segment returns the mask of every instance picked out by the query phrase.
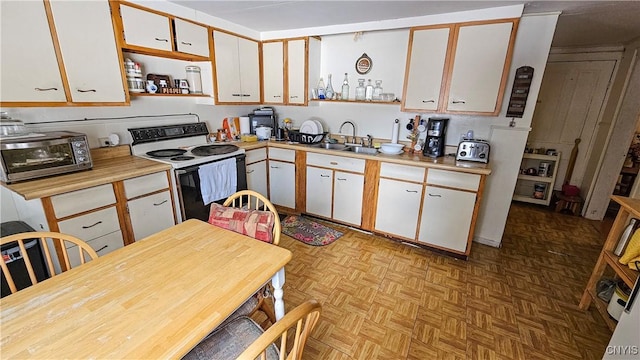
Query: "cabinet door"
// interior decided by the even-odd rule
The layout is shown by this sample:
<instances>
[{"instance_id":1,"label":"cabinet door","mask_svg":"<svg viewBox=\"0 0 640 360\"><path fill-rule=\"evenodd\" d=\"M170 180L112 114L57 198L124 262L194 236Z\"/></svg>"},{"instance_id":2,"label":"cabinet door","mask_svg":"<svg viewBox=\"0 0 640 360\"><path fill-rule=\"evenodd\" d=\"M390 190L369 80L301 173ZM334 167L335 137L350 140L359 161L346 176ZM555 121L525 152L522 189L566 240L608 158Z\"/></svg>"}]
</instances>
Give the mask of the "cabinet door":
<instances>
[{"instance_id":1,"label":"cabinet door","mask_svg":"<svg viewBox=\"0 0 640 360\"><path fill-rule=\"evenodd\" d=\"M122 232L119 230L87 242L96 252L99 256L103 256L124 246ZM76 245L72 245L66 249L67 251L72 269L73 268L81 264L79 252ZM90 259L85 251L85 261Z\"/></svg>"},{"instance_id":2,"label":"cabinet door","mask_svg":"<svg viewBox=\"0 0 640 360\"><path fill-rule=\"evenodd\" d=\"M334 175L333 219L360 226L362 222L362 204L364 188L364 175L348 173L336 171Z\"/></svg>"},{"instance_id":3,"label":"cabinet door","mask_svg":"<svg viewBox=\"0 0 640 360\"><path fill-rule=\"evenodd\" d=\"M306 40L300 39L302 40L290 40L287 42L288 50L288 60L287 64L288 80L288 104L306 104L307 84L306 58L307 58Z\"/></svg>"},{"instance_id":4,"label":"cabinet door","mask_svg":"<svg viewBox=\"0 0 640 360\"><path fill-rule=\"evenodd\" d=\"M449 35L452 30L448 27L412 31L413 35L405 78L405 95L403 98L403 109L436 111L438 107L445 65Z\"/></svg>"},{"instance_id":5,"label":"cabinet door","mask_svg":"<svg viewBox=\"0 0 640 360\"><path fill-rule=\"evenodd\" d=\"M134 237L136 241L175 225L170 192L167 191L132 200L128 202L128 208Z\"/></svg>"},{"instance_id":6,"label":"cabinet door","mask_svg":"<svg viewBox=\"0 0 640 360\"><path fill-rule=\"evenodd\" d=\"M388 179L380 179L379 183L377 204L375 225L375 229L387 233L413 240L415 239L422 194L422 184L418 184Z\"/></svg>"},{"instance_id":7,"label":"cabinet door","mask_svg":"<svg viewBox=\"0 0 640 360\"><path fill-rule=\"evenodd\" d=\"M206 27L176 18L174 20L176 40L176 51L197 55L205 57L209 57L209 51L208 30Z\"/></svg>"},{"instance_id":8,"label":"cabinet door","mask_svg":"<svg viewBox=\"0 0 640 360\"><path fill-rule=\"evenodd\" d=\"M466 251L471 222L475 205L476 193L436 187L431 186L427 186L425 192L418 241L444 248L464 253Z\"/></svg>"},{"instance_id":9,"label":"cabinet door","mask_svg":"<svg viewBox=\"0 0 640 360\"><path fill-rule=\"evenodd\" d=\"M234 102L241 102L241 88L239 78L240 66L240 62L238 50L238 42L237 37L229 34L218 31L213 31L215 60L217 103Z\"/></svg>"},{"instance_id":10,"label":"cabinet door","mask_svg":"<svg viewBox=\"0 0 640 360\"><path fill-rule=\"evenodd\" d=\"M115 231L120 230L120 226L117 213L115 206L86 214L84 215L75 217L59 222L58 224L60 232L74 236L86 241L102 236Z\"/></svg>"},{"instance_id":11,"label":"cabinet door","mask_svg":"<svg viewBox=\"0 0 640 360\"><path fill-rule=\"evenodd\" d=\"M251 102L256 103L260 102L260 82L259 51L258 42L242 38L238 38L238 50L240 62L240 68L239 72L241 87L241 102Z\"/></svg>"},{"instance_id":12,"label":"cabinet door","mask_svg":"<svg viewBox=\"0 0 640 360\"><path fill-rule=\"evenodd\" d=\"M172 37L170 19L164 16L121 4L120 9L123 24L124 38L127 45L132 45L161 50L172 51Z\"/></svg>"},{"instance_id":13,"label":"cabinet door","mask_svg":"<svg viewBox=\"0 0 640 360\"><path fill-rule=\"evenodd\" d=\"M332 206L333 171L331 170L308 166L307 166L306 201L306 212L328 218L331 218L332 214L331 210Z\"/></svg>"},{"instance_id":14,"label":"cabinet door","mask_svg":"<svg viewBox=\"0 0 640 360\"><path fill-rule=\"evenodd\" d=\"M263 43L262 53L263 55L263 71L264 93L264 102L282 104L284 101L283 97L284 93L284 64L283 41L277 41L275 42L267 42Z\"/></svg>"},{"instance_id":15,"label":"cabinet door","mask_svg":"<svg viewBox=\"0 0 640 360\"><path fill-rule=\"evenodd\" d=\"M108 1L88 1L76 2L64 0L55 0L50 2L59 43L73 102L125 102L125 93L118 50L116 44Z\"/></svg>"},{"instance_id":16,"label":"cabinet door","mask_svg":"<svg viewBox=\"0 0 640 360\"><path fill-rule=\"evenodd\" d=\"M269 190L270 200L273 204L295 209L295 164L269 160Z\"/></svg>"},{"instance_id":17,"label":"cabinet door","mask_svg":"<svg viewBox=\"0 0 640 360\"><path fill-rule=\"evenodd\" d=\"M246 165L247 182L247 186L249 190L255 191L265 196L268 196L267 183L267 160L262 161Z\"/></svg>"},{"instance_id":18,"label":"cabinet door","mask_svg":"<svg viewBox=\"0 0 640 360\"><path fill-rule=\"evenodd\" d=\"M43 2L39 1L1 1L0 62L0 75L1 81L0 96L1 102L66 102L66 96Z\"/></svg>"},{"instance_id":19,"label":"cabinet door","mask_svg":"<svg viewBox=\"0 0 640 360\"><path fill-rule=\"evenodd\" d=\"M513 26L513 22L505 22L480 25L460 26L458 36L450 83L450 87L446 111L486 112L491 113L497 110L497 102L501 92L502 79L505 74L505 66Z\"/></svg>"}]
</instances>

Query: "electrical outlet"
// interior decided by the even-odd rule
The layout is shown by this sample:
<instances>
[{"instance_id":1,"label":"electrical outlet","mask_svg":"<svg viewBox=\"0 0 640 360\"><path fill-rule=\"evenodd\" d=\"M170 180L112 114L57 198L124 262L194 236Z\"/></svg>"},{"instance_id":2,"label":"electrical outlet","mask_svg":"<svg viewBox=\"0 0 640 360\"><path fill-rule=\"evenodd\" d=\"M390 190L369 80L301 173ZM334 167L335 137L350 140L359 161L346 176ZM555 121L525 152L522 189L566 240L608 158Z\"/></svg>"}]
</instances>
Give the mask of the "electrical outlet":
<instances>
[{"instance_id":1,"label":"electrical outlet","mask_svg":"<svg viewBox=\"0 0 640 360\"><path fill-rule=\"evenodd\" d=\"M101 137L100 139L99 137L100 147L107 147L112 146L112 144L109 138L107 137Z\"/></svg>"}]
</instances>

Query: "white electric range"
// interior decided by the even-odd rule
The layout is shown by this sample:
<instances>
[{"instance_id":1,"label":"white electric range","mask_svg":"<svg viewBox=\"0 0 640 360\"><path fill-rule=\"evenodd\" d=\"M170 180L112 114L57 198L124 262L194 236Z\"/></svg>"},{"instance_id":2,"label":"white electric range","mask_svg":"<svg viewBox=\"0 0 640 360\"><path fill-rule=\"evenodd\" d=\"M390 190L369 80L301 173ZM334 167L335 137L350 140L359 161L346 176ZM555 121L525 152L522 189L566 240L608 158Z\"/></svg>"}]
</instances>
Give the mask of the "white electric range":
<instances>
[{"instance_id":1,"label":"white electric range","mask_svg":"<svg viewBox=\"0 0 640 360\"><path fill-rule=\"evenodd\" d=\"M209 205L205 205L202 199L200 188L199 167L208 164L230 158L236 158L237 190L247 189L246 175L245 150L229 143L208 143L209 132L205 122L192 123L128 129L133 139L131 147L133 155L172 165L172 182L178 219L183 220L193 218L208 221Z\"/></svg>"}]
</instances>

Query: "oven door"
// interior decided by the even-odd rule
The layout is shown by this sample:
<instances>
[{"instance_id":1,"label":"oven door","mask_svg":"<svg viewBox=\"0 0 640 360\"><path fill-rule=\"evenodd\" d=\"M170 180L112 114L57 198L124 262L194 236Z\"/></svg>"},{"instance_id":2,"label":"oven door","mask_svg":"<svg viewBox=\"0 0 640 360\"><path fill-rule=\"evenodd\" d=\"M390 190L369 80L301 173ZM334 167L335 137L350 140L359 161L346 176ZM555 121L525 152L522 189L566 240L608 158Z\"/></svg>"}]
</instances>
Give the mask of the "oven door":
<instances>
[{"instance_id":1,"label":"oven door","mask_svg":"<svg viewBox=\"0 0 640 360\"><path fill-rule=\"evenodd\" d=\"M198 170L200 165L175 170L176 182L182 217L182 221L193 218L207 221L209 216L209 205L205 205L202 197L200 185L200 180ZM247 189L245 153L235 156L237 173L237 191ZM227 199L222 199L215 202L221 204Z\"/></svg>"}]
</instances>

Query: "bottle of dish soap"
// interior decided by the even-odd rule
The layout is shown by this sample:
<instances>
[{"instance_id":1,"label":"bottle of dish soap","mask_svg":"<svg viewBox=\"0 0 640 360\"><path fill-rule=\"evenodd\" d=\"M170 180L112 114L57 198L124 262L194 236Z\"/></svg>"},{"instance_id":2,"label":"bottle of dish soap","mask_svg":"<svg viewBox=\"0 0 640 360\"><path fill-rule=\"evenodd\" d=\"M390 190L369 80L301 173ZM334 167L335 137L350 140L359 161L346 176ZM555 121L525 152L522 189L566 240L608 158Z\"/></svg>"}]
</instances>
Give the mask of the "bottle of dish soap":
<instances>
[{"instance_id":1,"label":"bottle of dish soap","mask_svg":"<svg viewBox=\"0 0 640 360\"><path fill-rule=\"evenodd\" d=\"M318 99L324 100L326 97L325 91L325 87L324 82L322 77L321 77L318 83L317 88Z\"/></svg>"}]
</instances>

